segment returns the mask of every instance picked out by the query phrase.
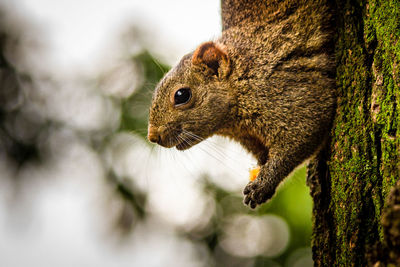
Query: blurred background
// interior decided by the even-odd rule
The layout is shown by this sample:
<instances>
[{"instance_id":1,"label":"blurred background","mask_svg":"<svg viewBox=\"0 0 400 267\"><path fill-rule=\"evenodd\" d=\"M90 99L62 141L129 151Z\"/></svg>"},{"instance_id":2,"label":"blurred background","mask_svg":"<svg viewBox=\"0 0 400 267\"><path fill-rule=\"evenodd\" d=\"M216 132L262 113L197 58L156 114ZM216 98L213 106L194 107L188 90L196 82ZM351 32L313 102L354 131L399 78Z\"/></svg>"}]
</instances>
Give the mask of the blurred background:
<instances>
[{"instance_id":1,"label":"blurred background","mask_svg":"<svg viewBox=\"0 0 400 267\"><path fill-rule=\"evenodd\" d=\"M0 0L0 266L185 266L289 266L293 267L312 266L310 246L312 201L305 183L305 167L298 168L281 186L273 200L252 211L242 204L242 190L247 183L250 170L257 162L239 146L223 138L213 137L184 152L154 146L146 141L148 110L153 89L165 72L185 54L196 48L199 43L218 37L221 30L219 1L157 0Z\"/></svg>"}]
</instances>

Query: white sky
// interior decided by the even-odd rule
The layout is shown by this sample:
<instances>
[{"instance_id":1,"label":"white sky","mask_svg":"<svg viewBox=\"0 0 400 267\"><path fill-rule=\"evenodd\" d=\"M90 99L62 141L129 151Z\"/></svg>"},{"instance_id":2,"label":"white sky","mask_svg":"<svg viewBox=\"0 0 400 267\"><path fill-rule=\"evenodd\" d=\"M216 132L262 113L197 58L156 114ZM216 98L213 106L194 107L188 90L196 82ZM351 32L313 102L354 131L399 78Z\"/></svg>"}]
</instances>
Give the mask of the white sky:
<instances>
[{"instance_id":1,"label":"white sky","mask_svg":"<svg viewBox=\"0 0 400 267\"><path fill-rule=\"evenodd\" d=\"M48 33L47 37L51 48L50 61L58 67L64 69L92 67L90 63L95 61L106 44L110 42L110 38L115 38L121 28L127 24L136 22L149 31L149 39L153 45L152 50L166 58L171 64L176 61L184 54L195 48L200 43L215 38L220 34L221 26L219 12L219 1L213 0L196 1L192 0L145 0L24 0L9 0L15 5L17 10L24 10L43 26Z\"/></svg>"}]
</instances>

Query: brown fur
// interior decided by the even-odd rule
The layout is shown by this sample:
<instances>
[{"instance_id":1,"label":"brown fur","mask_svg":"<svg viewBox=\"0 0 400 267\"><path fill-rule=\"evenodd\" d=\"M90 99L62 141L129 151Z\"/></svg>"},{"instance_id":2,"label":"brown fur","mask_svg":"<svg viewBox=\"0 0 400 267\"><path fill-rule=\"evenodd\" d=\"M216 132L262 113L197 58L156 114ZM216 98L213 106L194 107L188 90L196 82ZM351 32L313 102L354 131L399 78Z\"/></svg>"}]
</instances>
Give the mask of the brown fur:
<instances>
[{"instance_id":1,"label":"brown fur","mask_svg":"<svg viewBox=\"0 0 400 267\"><path fill-rule=\"evenodd\" d=\"M326 1L297 1L223 0L221 4L222 9L223 29L222 36L214 42L208 42L199 46L194 53L185 56L178 65L165 76L156 89L150 111L149 130L160 145L168 147L175 146L179 149L186 149L214 134L226 136L239 142L258 159L261 170L256 180L248 184L244 191L246 204L253 208L271 198L280 182L296 167L318 150L330 128L335 106L335 87L334 76L335 64L332 57L331 10ZM192 98L187 104L177 107L173 106L173 95L179 88L191 88Z\"/></svg>"}]
</instances>

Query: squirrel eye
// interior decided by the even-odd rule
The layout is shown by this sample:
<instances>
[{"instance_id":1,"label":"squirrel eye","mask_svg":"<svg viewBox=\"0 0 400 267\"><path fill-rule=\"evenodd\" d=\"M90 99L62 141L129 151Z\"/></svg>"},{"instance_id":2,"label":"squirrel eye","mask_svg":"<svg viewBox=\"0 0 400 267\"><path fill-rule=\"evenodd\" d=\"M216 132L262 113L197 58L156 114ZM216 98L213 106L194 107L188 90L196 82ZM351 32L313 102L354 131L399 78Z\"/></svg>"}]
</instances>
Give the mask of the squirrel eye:
<instances>
[{"instance_id":1,"label":"squirrel eye","mask_svg":"<svg viewBox=\"0 0 400 267\"><path fill-rule=\"evenodd\" d=\"M174 98L174 102L175 106L177 106L185 104L190 100L192 95L191 92L190 88L181 88L175 92Z\"/></svg>"}]
</instances>

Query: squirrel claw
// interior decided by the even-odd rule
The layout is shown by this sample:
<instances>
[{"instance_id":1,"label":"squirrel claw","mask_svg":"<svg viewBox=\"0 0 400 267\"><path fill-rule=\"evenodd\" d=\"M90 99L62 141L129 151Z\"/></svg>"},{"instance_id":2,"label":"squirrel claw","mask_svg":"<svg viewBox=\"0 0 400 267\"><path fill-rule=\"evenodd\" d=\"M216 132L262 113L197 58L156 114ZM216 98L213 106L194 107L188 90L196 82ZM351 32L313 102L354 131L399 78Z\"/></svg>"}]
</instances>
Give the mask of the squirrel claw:
<instances>
[{"instance_id":1,"label":"squirrel claw","mask_svg":"<svg viewBox=\"0 0 400 267\"><path fill-rule=\"evenodd\" d=\"M248 183L248 184L243 191L243 192L245 196L244 200L244 204L249 206L253 209L258 205L259 205L265 202L272 197L275 191L275 190L271 188L264 182L257 179L253 181Z\"/></svg>"},{"instance_id":2,"label":"squirrel claw","mask_svg":"<svg viewBox=\"0 0 400 267\"><path fill-rule=\"evenodd\" d=\"M258 205L253 201L252 200L248 195L247 195L244 200L244 204L248 205L249 206L253 209Z\"/></svg>"}]
</instances>

